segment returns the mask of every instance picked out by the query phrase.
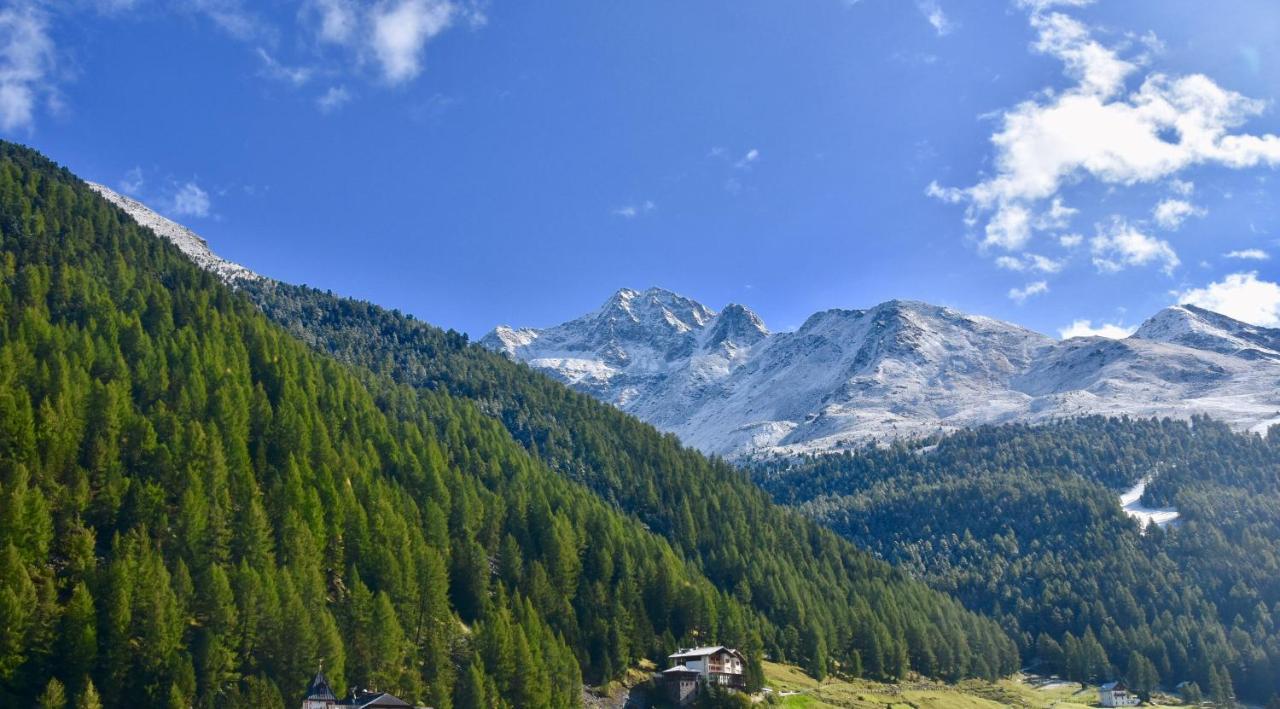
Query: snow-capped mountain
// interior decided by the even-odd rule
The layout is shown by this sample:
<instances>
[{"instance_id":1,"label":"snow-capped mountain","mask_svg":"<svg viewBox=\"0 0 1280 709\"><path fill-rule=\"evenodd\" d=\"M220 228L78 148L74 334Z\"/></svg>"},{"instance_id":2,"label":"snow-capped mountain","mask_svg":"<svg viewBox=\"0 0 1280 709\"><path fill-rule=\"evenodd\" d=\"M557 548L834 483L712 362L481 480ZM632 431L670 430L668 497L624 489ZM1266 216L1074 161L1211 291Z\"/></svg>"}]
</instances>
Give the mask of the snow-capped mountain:
<instances>
[{"instance_id":1,"label":"snow-capped mountain","mask_svg":"<svg viewBox=\"0 0 1280 709\"><path fill-rule=\"evenodd\" d=\"M921 435L991 422L1032 421L1087 414L1184 417L1203 412L1242 428L1259 429L1280 421L1280 330L1252 326L1191 305L1161 310L1124 341L1085 337L1061 341L1001 321L918 302L891 301L866 310L830 310L814 314L795 332L772 333L751 309L733 303L718 313L691 299L655 287L643 292L621 289L594 312L547 329L498 327L480 341L675 434L702 451L728 456L834 450L872 440ZM91 182L90 186L159 236L175 243L191 260L233 286L265 277L216 255L202 237L135 200Z\"/></svg>"},{"instance_id":2,"label":"snow-capped mountain","mask_svg":"<svg viewBox=\"0 0 1280 709\"><path fill-rule=\"evenodd\" d=\"M217 256L210 248L204 239L186 227L160 215L142 203L114 191L100 184L89 182L88 186L131 216L139 225L149 228L159 236L172 242L198 266L219 276L224 282L233 285L241 281L262 279L260 275L240 265Z\"/></svg>"},{"instance_id":3,"label":"snow-capped mountain","mask_svg":"<svg viewBox=\"0 0 1280 709\"><path fill-rule=\"evenodd\" d=\"M624 288L593 313L545 330L498 327L481 341L675 434L705 452L731 456L767 452L791 453L827 450L900 436L914 436L991 422L1032 421L1094 413L1184 417L1203 412L1242 428L1261 428L1280 421L1280 331L1248 325L1193 306L1174 306L1158 313L1128 339L1081 338L1059 341L1012 324L920 302L891 301L866 310L829 310L812 315L797 331L771 334L757 315L737 304L718 312L662 288L639 292Z\"/></svg>"}]
</instances>

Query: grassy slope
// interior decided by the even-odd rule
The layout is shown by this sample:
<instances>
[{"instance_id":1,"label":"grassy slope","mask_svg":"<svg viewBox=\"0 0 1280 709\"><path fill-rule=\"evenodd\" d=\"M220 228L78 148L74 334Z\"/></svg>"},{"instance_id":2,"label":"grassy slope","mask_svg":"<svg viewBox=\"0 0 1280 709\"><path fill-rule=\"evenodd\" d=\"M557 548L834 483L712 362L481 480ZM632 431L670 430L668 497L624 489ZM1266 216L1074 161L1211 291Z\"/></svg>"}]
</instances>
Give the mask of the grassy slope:
<instances>
[{"instance_id":1,"label":"grassy slope","mask_svg":"<svg viewBox=\"0 0 1280 709\"><path fill-rule=\"evenodd\" d=\"M810 709L845 708L924 709L992 709L1011 706L1033 709L1080 709L1097 706L1098 694L1092 689L1081 691L1077 684L1060 684L1039 689L1023 679L1011 679L992 683L974 680L951 685L928 682L910 682L891 685L862 680L846 681L831 679L820 683L793 666L765 662L766 684L777 692L800 692L783 698L780 706Z\"/></svg>"}]
</instances>

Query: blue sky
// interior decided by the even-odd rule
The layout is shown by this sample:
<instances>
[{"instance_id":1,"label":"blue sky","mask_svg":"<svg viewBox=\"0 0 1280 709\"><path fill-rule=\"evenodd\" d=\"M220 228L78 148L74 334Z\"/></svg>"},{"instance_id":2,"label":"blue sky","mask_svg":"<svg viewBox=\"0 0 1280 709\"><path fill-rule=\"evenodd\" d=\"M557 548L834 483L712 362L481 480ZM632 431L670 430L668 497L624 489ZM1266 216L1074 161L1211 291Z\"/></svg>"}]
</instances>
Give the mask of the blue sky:
<instances>
[{"instance_id":1,"label":"blue sky","mask_svg":"<svg viewBox=\"0 0 1280 709\"><path fill-rule=\"evenodd\" d=\"M1164 305L1190 300L1263 325L1280 325L1280 217L1273 199L1280 160L1280 6L1273 1L819 0L472 2L468 0L9 0L0 12L0 134L32 145L86 177L129 193L205 235L219 253L265 274L371 300L479 336L495 324L549 325L592 309L619 287L665 286L718 308L737 301L756 309L775 330L796 327L812 311L912 297L1018 322L1043 332L1124 332Z\"/></svg>"}]
</instances>

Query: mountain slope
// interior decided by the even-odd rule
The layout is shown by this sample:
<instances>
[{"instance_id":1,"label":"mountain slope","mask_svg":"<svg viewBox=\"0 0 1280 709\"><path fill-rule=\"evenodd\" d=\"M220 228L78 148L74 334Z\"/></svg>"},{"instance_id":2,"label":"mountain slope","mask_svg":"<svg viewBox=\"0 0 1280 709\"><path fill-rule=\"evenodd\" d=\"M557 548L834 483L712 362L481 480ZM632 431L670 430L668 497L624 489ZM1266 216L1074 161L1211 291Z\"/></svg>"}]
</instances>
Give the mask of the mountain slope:
<instances>
[{"instance_id":1,"label":"mountain slope","mask_svg":"<svg viewBox=\"0 0 1280 709\"><path fill-rule=\"evenodd\" d=\"M868 441L925 435L986 423L1047 421L1066 416L1094 414L1185 417L1205 412L1241 428L1260 430L1280 419L1280 331L1254 327L1189 305L1165 309L1126 340L1079 338L1060 342L1014 325L919 302L891 301L866 310L830 310L813 315L796 331L770 334L760 319L736 304L719 314L669 291L651 289L642 293L625 289L592 314L546 330L498 328L481 342L664 429L706 452L732 456L838 450ZM677 303L699 317L669 320L613 307L624 295L628 302ZM724 349L707 348L717 323L724 316L749 323Z\"/></svg>"},{"instance_id":2,"label":"mountain slope","mask_svg":"<svg viewBox=\"0 0 1280 709\"><path fill-rule=\"evenodd\" d=\"M1016 651L997 626L865 554L799 515L774 505L735 470L701 457L651 428L453 335L364 304L260 279L243 280L237 294L77 181L29 150L0 143L0 413L0 609L0 703L28 703L53 675L79 692L91 679L109 705L221 702L224 706L277 706L300 691L321 656L331 680L375 684L439 706L562 706L576 702L578 673L593 681L614 677L639 658L661 656L677 643L709 639L811 663L892 678L926 655L938 676L999 676L1016 668ZM289 327L352 362L373 360L373 373L318 355L271 323L244 298L251 288L269 313L302 312Z\"/></svg>"},{"instance_id":3,"label":"mountain slope","mask_svg":"<svg viewBox=\"0 0 1280 709\"><path fill-rule=\"evenodd\" d=\"M142 226L173 243L190 259L201 268L215 274L223 281L230 284L261 279L260 275L240 265L217 256L209 247L205 240L186 227L156 213L138 201L120 194L100 184L88 182L88 187L128 213Z\"/></svg>"},{"instance_id":4,"label":"mountain slope","mask_svg":"<svg viewBox=\"0 0 1280 709\"><path fill-rule=\"evenodd\" d=\"M1266 437L1233 432L1221 423L1199 418L1191 422L1087 417L1034 426L1014 425L980 427L939 438L758 466L754 477L780 501L795 505L855 541L1002 621L1019 642L1025 661L1082 681L1103 679L1129 670L1134 652L1148 659L1167 688L1184 681L1196 682L1207 692L1226 674L1241 696L1262 703L1280 690L1280 432L1275 426ZM1144 504L1178 511L1177 522L1164 528L1143 528L1120 509L1121 492L1146 479ZM1086 638L1093 637L1106 656L1083 661Z\"/></svg>"}]
</instances>

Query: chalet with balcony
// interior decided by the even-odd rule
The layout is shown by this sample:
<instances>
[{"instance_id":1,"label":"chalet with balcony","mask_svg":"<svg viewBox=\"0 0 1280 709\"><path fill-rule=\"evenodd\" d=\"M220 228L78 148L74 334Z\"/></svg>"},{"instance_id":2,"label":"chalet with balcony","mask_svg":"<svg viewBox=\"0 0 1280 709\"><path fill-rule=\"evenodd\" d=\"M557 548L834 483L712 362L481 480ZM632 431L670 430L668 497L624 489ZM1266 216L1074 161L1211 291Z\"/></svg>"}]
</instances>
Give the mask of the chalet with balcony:
<instances>
[{"instance_id":1,"label":"chalet with balcony","mask_svg":"<svg viewBox=\"0 0 1280 709\"><path fill-rule=\"evenodd\" d=\"M739 650L718 646L709 646L681 650L668 656L672 667L662 672L663 682L672 701L679 705L687 704L693 700L702 686L711 685L742 691L746 686L744 670L745 658Z\"/></svg>"}]
</instances>

